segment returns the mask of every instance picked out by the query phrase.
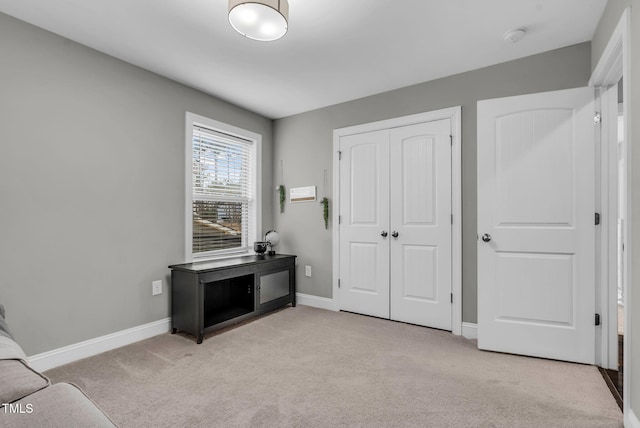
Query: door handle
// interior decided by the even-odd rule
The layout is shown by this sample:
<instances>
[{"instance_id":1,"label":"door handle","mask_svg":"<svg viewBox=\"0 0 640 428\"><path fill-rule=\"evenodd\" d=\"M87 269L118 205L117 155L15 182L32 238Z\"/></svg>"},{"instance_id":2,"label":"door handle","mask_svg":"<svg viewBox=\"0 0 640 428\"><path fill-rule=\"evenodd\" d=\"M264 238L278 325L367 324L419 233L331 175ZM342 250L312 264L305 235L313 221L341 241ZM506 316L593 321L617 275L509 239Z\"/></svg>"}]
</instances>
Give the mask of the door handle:
<instances>
[{"instance_id":1,"label":"door handle","mask_svg":"<svg viewBox=\"0 0 640 428\"><path fill-rule=\"evenodd\" d=\"M488 242L491 241L492 238L491 235L485 233L481 238L484 242Z\"/></svg>"},{"instance_id":2,"label":"door handle","mask_svg":"<svg viewBox=\"0 0 640 428\"><path fill-rule=\"evenodd\" d=\"M399 234L397 231L393 231L392 234L393 237L396 238L400 235Z\"/></svg>"},{"instance_id":3,"label":"door handle","mask_svg":"<svg viewBox=\"0 0 640 428\"><path fill-rule=\"evenodd\" d=\"M388 235L387 231L385 231L383 230L380 235L383 237L387 237Z\"/></svg>"}]
</instances>

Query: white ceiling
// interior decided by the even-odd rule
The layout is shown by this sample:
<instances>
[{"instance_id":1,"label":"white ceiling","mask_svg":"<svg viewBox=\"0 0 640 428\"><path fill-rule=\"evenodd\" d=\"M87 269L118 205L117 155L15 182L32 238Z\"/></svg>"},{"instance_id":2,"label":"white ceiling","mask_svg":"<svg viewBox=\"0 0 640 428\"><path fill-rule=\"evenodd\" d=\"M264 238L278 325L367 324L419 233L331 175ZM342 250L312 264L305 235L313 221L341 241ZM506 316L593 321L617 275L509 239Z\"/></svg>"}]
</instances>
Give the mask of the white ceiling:
<instances>
[{"instance_id":1,"label":"white ceiling","mask_svg":"<svg viewBox=\"0 0 640 428\"><path fill-rule=\"evenodd\" d=\"M0 0L0 11L116 57L271 118L278 118L562 47L591 40L607 0L290 0L289 31L284 38L274 42L259 42L244 38L235 32L227 21L228 0ZM504 42L502 37L505 31L525 27L528 33L523 40L514 44Z\"/></svg>"}]
</instances>

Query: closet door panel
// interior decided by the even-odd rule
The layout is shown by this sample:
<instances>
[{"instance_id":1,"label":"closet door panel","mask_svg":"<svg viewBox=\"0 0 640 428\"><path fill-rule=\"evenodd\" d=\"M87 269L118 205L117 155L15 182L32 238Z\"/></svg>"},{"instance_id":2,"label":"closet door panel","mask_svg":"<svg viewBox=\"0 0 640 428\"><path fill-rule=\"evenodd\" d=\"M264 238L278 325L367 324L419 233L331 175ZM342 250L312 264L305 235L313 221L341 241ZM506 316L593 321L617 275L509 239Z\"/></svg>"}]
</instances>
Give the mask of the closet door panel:
<instances>
[{"instance_id":1,"label":"closet door panel","mask_svg":"<svg viewBox=\"0 0 640 428\"><path fill-rule=\"evenodd\" d=\"M390 317L394 320L444 329L451 330L451 167L450 119L392 129L390 133L390 229L392 233L390 244Z\"/></svg>"},{"instance_id":2,"label":"closet door panel","mask_svg":"<svg viewBox=\"0 0 640 428\"><path fill-rule=\"evenodd\" d=\"M340 309L363 314L385 318L389 318L389 237L382 236L389 226L389 130L384 130L342 137L340 143L342 158L340 165L340 204L342 221L340 225Z\"/></svg>"}]
</instances>

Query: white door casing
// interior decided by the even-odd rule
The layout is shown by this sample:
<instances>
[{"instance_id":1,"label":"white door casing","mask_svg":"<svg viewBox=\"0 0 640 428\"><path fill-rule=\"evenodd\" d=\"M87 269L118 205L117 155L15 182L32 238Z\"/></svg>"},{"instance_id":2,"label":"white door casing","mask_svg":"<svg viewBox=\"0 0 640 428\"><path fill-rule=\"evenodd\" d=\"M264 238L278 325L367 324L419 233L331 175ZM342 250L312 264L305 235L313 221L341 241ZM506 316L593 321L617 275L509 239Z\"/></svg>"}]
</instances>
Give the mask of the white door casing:
<instances>
[{"instance_id":1,"label":"white door casing","mask_svg":"<svg viewBox=\"0 0 640 428\"><path fill-rule=\"evenodd\" d=\"M595 286L594 163L593 88L579 88L567 90L504 98L478 102L478 347L482 349L592 364L595 356Z\"/></svg>"},{"instance_id":2,"label":"white door casing","mask_svg":"<svg viewBox=\"0 0 640 428\"><path fill-rule=\"evenodd\" d=\"M451 306L451 326L452 334L462 335L462 220L461 208L462 167L461 152L461 106L448 108L346 127L334 130L333 135L334 156L333 161L333 190L334 200L332 205L333 231L332 268L333 285L332 294L333 310L340 310L344 308L342 300L342 287L344 287L342 254L344 250L342 236L344 232L346 221L341 194L346 178L343 174L344 155L341 150L341 142L344 137L357 134L362 134L374 131L387 130L418 124L446 119L450 120L451 126L451 178L452 182L451 189L452 196L451 201L452 210L451 243L452 264L451 275L451 289L453 302Z\"/></svg>"},{"instance_id":3,"label":"white door casing","mask_svg":"<svg viewBox=\"0 0 640 428\"><path fill-rule=\"evenodd\" d=\"M341 227L340 248L341 260L340 267L341 289L340 301L341 309L384 318L389 318L389 162L389 130L383 130L342 137L341 142L340 185ZM386 237L382 236L384 232L388 233Z\"/></svg>"},{"instance_id":4,"label":"white door casing","mask_svg":"<svg viewBox=\"0 0 640 428\"><path fill-rule=\"evenodd\" d=\"M624 244L620 274L622 283L626 285L624 296L624 306L628 308L633 306L634 291L630 284L634 284L633 271L633 239L632 204L634 189L632 188L634 172L632 159L633 143L634 138L631 134L631 103L625 101L631 99L630 77L631 63L631 6L627 6L623 11L615 28L609 39L599 60L594 69L588 85L597 88L605 88L616 84L623 78L623 115L625 120L621 134L624 141L623 148L623 158L619 167L622 173L621 182L621 200L624 202L619 216L624 220L621 230L621 240ZM624 328L626 335L624 341L624 361L625 369L623 373L623 409L625 426L640 426L637 416L629 406L633 399L631 389L625 386L631 385L631 373L635 370L634 365L635 360L631 358L631 350L634 346L633 335L629 335L633 314L628 311L624 311ZM599 262L604 266L604 270L616 268L612 266L606 266L609 262L609 258L603 257ZM603 121L615 121L615 116L603 114ZM601 308L604 319L612 319L605 314L609 309L606 305ZM610 137L603 131L602 136L603 142L609 141ZM619 344L608 342L617 350ZM608 355L607 349L601 352ZM608 343L605 337L603 343ZM603 186L604 190L609 187Z\"/></svg>"},{"instance_id":5,"label":"white door casing","mask_svg":"<svg viewBox=\"0 0 640 428\"><path fill-rule=\"evenodd\" d=\"M451 120L444 119L437 121L391 129L390 169L391 191L390 197L391 231L399 233L397 237L390 236L391 256L390 319L442 329L451 330L451 251L452 247L451 224Z\"/></svg>"},{"instance_id":6,"label":"white door casing","mask_svg":"<svg viewBox=\"0 0 640 428\"><path fill-rule=\"evenodd\" d=\"M618 152L618 84L606 88L600 88L597 92L599 96L599 108L602 118L600 125L601 140L599 158L600 184L597 194L600 203L599 210L602 214L602 222L597 231L596 240L596 257L602 261L596 265L599 275L599 284L596 282L596 311L602 313L602 324L600 337L596 336L596 364L604 368L618 370L618 304L617 291L618 279L623 277L618 270L618 256L622 254L620 230L621 222L617 221L624 215L624 209L619 209L619 183L624 181L619 179L619 159L624 159L624 155ZM624 203L624 194L620 200Z\"/></svg>"}]
</instances>

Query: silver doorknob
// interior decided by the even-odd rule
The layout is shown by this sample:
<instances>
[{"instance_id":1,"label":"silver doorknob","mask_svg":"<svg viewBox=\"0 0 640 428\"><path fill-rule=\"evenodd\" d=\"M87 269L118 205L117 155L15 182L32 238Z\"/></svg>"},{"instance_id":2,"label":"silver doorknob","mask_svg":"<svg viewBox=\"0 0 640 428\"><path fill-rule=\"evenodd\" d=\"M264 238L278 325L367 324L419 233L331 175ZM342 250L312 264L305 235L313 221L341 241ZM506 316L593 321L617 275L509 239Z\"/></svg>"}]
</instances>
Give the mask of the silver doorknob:
<instances>
[{"instance_id":1,"label":"silver doorknob","mask_svg":"<svg viewBox=\"0 0 640 428\"><path fill-rule=\"evenodd\" d=\"M485 233L482 237L481 239L485 242L487 242L491 241L492 238L491 235Z\"/></svg>"},{"instance_id":2,"label":"silver doorknob","mask_svg":"<svg viewBox=\"0 0 640 428\"><path fill-rule=\"evenodd\" d=\"M400 235L399 234L397 231L393 231L392 234L393 237L396 238Z\"/></svg>"},{"instance_id":3,"label":"silver doorknob","mask_svg":"<svg viewBox=\"0 0 640 428\"><path fill-rule=\"evenodd\" d=\"M380 235L383 237L387 237L388 235L387 231L385 231L383 230Z\"/></svg>"}]
</instances>

